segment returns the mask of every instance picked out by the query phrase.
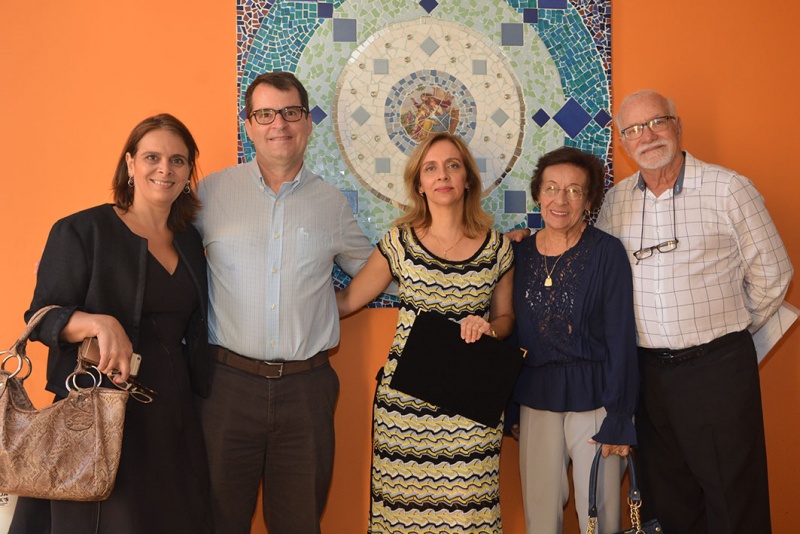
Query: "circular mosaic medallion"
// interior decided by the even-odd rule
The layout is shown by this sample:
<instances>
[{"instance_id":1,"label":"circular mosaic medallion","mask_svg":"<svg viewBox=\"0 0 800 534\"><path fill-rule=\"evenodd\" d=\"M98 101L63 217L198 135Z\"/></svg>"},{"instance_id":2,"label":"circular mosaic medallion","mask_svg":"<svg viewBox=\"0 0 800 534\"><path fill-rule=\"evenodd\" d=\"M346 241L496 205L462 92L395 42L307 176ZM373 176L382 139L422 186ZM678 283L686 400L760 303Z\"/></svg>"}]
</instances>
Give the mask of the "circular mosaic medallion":
<instances>
[{"instance_id":1,"label":"circular mosaic medallion","mask_svg":"<svg viewBox=\"0 0 800 534\"><path fill-rule=\"evenodd\" d=\"M442 71L425 70L413 73L405 77L392 87L385 103L385 125L390 139L400 151L409 156L417 144L433 133L446 132L458 135L469 143L475 131L476 117L476 104L467 87L454 76Z\"/></svg>"},{"instance_id":2,"label":"circular mosaic medallion","mask_svg":"<svg viewBox=\"0 0 800 534\"><path fill-rule=\"evenodd\" d=\"M401 208L407 202L402 178L405 162L419 142L435 131L448 131L465 138L481 171L484 195L495 188L512 169L520 154L525 122L525 104L521 87L503 51L483 34L455 22L425 17L391 24L376 32L352 53L337 82L332 115L336 139L347 166L363 185L376 196Z\"/></svg>"}]
</instances>

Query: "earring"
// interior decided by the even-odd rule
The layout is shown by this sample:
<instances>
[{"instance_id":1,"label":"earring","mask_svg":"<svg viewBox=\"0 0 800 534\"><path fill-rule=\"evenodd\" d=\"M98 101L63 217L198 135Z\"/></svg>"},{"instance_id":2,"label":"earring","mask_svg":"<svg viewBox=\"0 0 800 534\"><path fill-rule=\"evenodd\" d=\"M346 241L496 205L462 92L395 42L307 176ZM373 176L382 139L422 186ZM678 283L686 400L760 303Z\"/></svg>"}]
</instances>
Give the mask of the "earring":
<instances>
[{"instance_id":1,"label":"earring","mask_svg":"<svg viewBox=\"0 0 800 534\"><path fill-rule=\"evenodd\" d=\"M591 216L591 212L587 207L584 212L585 213L585 217L588 218Z\"/></svg>"},{"instance_id":2,"label":"earring","mask_svg":"<svg viewBox=\"0 0 800 534\"><path fill-rule=\"evenodd\" d=\"M191 191L190 185L190 181L188 179L184 188L183 191L185 194L189 194Z\"/></svg>"},{"instance_id":3,"label":"earring","mask_svg":"<svg viewBox=\"0 0 800 534\"><path fill-rule=\"evenodd\" d=\"M424 197L425 195L424 191L421 189L420 188L419 193L420 195Z\"/></svg>"},{"instance_id":4,"label":"earring","mask_svg":"<svg viewBox=\"0 0 800 534\"><path fill-rule=\"evenodd\" d=\"M129 177L128 182L127 182L130 187L135 187L134 179L132 175L129 175Z\"/></svg>"}]
</instances>

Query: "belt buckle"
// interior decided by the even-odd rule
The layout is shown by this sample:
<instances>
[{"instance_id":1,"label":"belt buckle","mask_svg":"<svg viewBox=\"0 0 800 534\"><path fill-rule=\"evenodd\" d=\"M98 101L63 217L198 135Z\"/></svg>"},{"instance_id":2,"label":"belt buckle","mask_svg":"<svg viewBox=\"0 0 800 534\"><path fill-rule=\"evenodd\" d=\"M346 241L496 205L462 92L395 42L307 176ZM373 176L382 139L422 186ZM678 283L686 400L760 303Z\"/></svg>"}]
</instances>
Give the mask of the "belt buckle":
<instances>
[{"instance_id":1,"label":"belt buckle","mask_svg":"<svg viewBox=\"0 0 800 534\"><path fill-rule=\"evenodd\" d=\"M284 362L272 362L266 361L262 363L264 363L268 368L273 366L278 368L276 377L270 374L264 374L265 378L272 379L282 378L283 372Z\"/></svg>"}]
</instances>

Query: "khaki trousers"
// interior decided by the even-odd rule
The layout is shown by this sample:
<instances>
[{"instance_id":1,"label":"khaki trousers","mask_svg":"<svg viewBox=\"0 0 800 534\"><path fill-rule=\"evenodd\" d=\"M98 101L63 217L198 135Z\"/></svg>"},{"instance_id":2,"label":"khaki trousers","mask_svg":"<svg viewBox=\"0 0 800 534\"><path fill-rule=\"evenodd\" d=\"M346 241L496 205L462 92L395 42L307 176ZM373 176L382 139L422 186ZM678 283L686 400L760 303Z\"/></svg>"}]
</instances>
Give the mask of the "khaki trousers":
<instances>
[{"instance_id":1,"label":"khaki trousers","mask_svg":"<svg viewBox=\"0 0 800 534\"><path fill-rule=\"evenodd\" d=\"M522 406L520 428L520 467L525 515L526 534L561 534L563 526L563 511L569 496L568 466L571 460L576 507L581 532L586 532L588 520L588 487L591 464L598 446L587 441L598 432L606 414L604 407L588 412L550 412ZM597 533L604 534L620 531L621 525L620 483L625 465L618 456L610 456L601 462L598 477L597 499L599 520Z\"/></svg>"}]
</instances>

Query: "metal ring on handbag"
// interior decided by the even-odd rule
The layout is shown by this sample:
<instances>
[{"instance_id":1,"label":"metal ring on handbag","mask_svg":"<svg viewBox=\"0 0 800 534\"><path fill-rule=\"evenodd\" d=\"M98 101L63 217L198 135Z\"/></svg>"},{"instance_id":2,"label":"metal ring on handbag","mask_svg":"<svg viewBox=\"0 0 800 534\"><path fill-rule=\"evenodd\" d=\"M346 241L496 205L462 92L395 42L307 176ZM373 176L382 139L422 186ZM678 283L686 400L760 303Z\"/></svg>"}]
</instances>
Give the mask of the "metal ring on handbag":
<instances>
[{"instance_id":1,"label":"metal ring on handbag","mask_svg":"<svg viewBox=\"0 0 800 534\"><path fill-rule=\"evenodd\" d=\"M0 355L7 354L0 364L0 370L5 371L5 366L6 362L12 359L17 359L17 367L15 371L10 374L9 378L13 378L17 377L22 382L30 376L32 369L32 365L30 359L26 356L16 354L11 350L9 350L0 352ZM18 376L26 363L27 365L27 373L23 376Z\"/></svg>"},{"instance_id":2,"label":"metal ring on handbag","mask_svg":"<svg viewBox=\"0 0 800 534\"><path fill-rule=\"evenodd\" d=\"M80 393L94 391L102 381L102 374L95 368L93 369L95 372L88 368L82 367L81 369L77 369L68 375L65 381L65 386L68 391L76 391ZM82 387L77 384L76 380L79 376L83 376L86 375L90 376L92 380L92 387Z\"/></svg>"}]
</instances>

